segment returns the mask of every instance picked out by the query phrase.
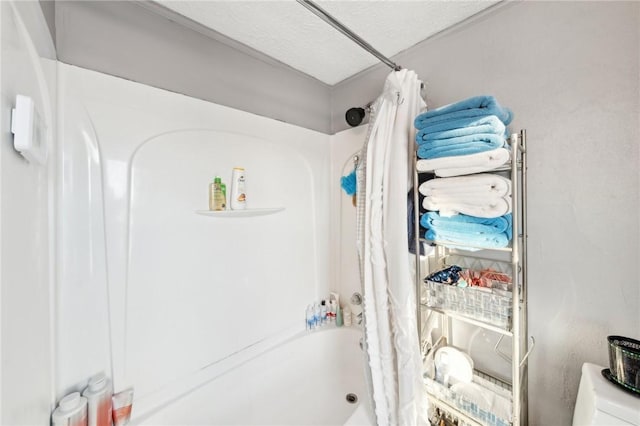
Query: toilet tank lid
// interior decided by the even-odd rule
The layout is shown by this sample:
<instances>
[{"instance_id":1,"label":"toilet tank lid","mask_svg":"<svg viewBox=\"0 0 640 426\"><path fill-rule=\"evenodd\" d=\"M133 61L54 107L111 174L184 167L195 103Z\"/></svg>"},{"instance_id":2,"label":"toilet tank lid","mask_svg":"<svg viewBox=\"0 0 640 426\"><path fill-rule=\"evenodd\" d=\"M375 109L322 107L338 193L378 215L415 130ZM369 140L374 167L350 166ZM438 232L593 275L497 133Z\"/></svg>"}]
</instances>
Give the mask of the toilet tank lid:
<instances>
[{"instance_id":1,"label":"toilet tank lid","mask_svg":"<svg viewBox=\"0 0 640 426\"><path fill-rule=\"evenodd\" d=\"M601 371L605 368L591 363L585 363L582 368L582 378L587 380L594 392L595 402L597 409L611 415L621 419L633 425L640 426L640 398L634 396L615 385L602 376Z\"/></svg>"}]
</instances>

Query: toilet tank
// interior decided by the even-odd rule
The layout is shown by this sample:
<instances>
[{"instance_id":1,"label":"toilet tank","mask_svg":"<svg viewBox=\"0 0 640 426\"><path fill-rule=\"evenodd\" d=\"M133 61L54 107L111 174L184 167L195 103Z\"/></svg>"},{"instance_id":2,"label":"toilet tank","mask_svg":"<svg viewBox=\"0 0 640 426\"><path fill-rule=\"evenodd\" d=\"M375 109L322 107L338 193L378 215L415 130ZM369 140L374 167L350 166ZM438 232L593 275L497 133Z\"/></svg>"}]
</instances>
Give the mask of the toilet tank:
<instances>
[{"instance_id":1,"label":"toilet tank","mask_svg":"<svg viewBox=\"0 0 640 426\"><path fill-rule=\"evenodd\" d=\"M573 426L594 425L629 426L640 426L640 397L631 394L610 382L602 376L601 371L605 368L591 363L585 363L582 367L582 373L573 418Z\"/></svg>"}]
</instances>

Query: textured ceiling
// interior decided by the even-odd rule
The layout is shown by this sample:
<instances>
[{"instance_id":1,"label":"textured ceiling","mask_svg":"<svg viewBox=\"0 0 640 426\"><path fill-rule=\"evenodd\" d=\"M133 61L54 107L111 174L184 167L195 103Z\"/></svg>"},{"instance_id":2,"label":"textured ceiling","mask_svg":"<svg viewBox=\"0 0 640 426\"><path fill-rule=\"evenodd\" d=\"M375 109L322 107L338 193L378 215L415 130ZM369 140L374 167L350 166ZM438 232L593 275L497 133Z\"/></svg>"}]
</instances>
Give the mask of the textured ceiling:
<instances>
[{"instance_id":1,"label":"textured ceiling","mask_svg":"<svg viewBox=\"0 0 640 426\"><path fill-rule=\"evenodd\" d=\"M265 54L296 69L330 85L335 84L377 63L377 59L299 4L295 0L277 1L192 1L158 0L160 4L186 17ZM447 1L441 0L401 1L397 0L375 1L351 1L317 1L320 6L386 56L390 57L498 2L496 1Z\"/></svg>"}]
</instances>

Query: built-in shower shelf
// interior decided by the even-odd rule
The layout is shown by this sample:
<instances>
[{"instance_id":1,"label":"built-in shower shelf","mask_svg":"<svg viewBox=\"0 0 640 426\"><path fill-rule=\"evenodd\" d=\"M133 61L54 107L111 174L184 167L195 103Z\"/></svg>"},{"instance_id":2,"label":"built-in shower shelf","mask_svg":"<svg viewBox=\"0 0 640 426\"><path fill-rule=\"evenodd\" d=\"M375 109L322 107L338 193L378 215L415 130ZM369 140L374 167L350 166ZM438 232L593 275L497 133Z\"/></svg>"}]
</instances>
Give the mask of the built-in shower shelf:
<instances>
[{"instance_id":1,"label":"built-in shower shelf","mask_svg":"<svg viewBox=\"0 0 640 426\"><path fill-rule=\"evenodd\" d=\"M206 216L226 218L231 217L250 217L268 215L273 214L282 211L286 208L283 207L278 207L274 208L255 208L240 210L225 210L221 211L201 210L197 210L196 213L202 215Z\"/></svg>"}]
</instances>

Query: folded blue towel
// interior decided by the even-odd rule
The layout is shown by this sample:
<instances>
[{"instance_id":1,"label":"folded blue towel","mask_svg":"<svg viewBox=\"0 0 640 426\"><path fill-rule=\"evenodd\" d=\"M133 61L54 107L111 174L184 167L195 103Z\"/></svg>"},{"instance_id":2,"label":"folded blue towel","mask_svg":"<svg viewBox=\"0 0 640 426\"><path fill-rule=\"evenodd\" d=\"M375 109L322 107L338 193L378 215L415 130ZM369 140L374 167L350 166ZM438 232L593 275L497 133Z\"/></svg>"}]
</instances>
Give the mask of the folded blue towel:
<instances>
[{"instance_id":1,"label":"folded blue towel","mask_svg":"<svg viewBox=\"0 0 640 426\"><path fill-rule=\"evenodd\" d=\"M356 177L356 173L355 168L349 175L341 177L341 186L347 195L354 195L356 192L357 182Z\"/></svg>"},{"instance_id":2,"label":"folded blue towel","mask_svg":"<svg viewBox=\"0 0 640 426\"><path fill-rule=\"evenodd\" d=\"M478 234L471 234L463 232L449 231L442 231L431 229L429 229L425 235L428 240L445 242L449 242L464 246L477 247L496 248L507 247L509 242L506 233Z\"/></svg>"},{"instance_id":3,"label":"folded blue towel","mask_svg":"<svg viewBox=\"0 0 640 426\"><path fill-rule=\"evenodd\" d=\"M427 148L428 149L446 147L453 147L456 145L461 145L476 142L486 144L497 145L501 146L505 144L505 140L504 135L501 135L489 133L479 133L475 134L472 134L444 139L439 139L423 141L418 142L418 146Z\"/></svg>"},{"instance_id":4,"label":"folded blue towel","mask_svg":"<svg viewBox=\"0 0 640 426\"><path fill-rule=\"evenodd\" d=\"M505 135L506 131L506 127L503 122L498 119L495 115L490 115L479 118L474 117L448 121L423 128L416 134L416 142L420 143L426 141L452 138L475 134L490 134Z\"/></svg>"},{"instance_id":5,"label":"folded blue towel","mask_svg":"<svg viewBox=\"0 0 640 426\"><path fill-rule=\"evenodd\" d=\"M494 218L484 218L460 214L449 217L443 217L437 212L429 212L422 215L420 222L422 226L428 229L433 229L437 232L442 231L462 232L470 234L488 234L505 233L510 226L511 213L506 215Z\"/></svg>"},{"instance_id":6,"label":"folded blue towel","mask_svg":"<svg viewBox=\"0 0 640 426\"><path fill-rule=\"evenodd\" d=\"M488 115L496 115L506 126L512 121L513 115L510 110L499 105L496 99L492 96L477 96L459 102L450 104L433 110L427 111L417 116L414 121L414 126L419 129L438 123L464 118L475 117L480 117Z\"/></svg>"},{"instance_id":7,"label":"folded blue towel","mask_svg":"<svg viewBox=\"0 0 640 426\"><path fill-rule=\"evenodd\" d=\"M508 223L507 229L505 230L505 234L506 234L509 241L513 240L512 239L512 214L510 213L503 216L502 217L506 219Z\"/></svg>"},{"instance_id":8,"label":"folded blue towel","mask_svg":"<svg viewBox=\"0 0 640 426\"><path fill-rule=\"evenodd\" d=\"M492 134L479 134L477 135L469 135L435 141L431 141L418 144L417 154L419 158L425 159L429 159L473 154L499 148L505 146L505 140L503 136Z\"/></svg>"}]
</instances>

